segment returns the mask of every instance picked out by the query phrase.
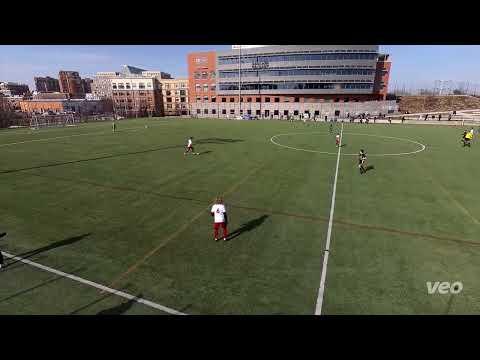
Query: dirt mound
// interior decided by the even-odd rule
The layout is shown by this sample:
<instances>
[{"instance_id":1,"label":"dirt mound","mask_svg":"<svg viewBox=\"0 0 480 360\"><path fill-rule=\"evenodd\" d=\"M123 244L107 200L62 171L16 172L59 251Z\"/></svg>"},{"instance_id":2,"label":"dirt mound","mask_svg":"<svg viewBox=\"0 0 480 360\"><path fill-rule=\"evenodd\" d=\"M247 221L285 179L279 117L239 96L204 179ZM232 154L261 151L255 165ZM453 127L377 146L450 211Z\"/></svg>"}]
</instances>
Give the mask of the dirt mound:
<instances>
[{"instance_id":1,"label":"dirt mound","mask_svg":"<svg viewBox=\"0 0 480 360\"><path fill-rule=\"evenodd\" d=\"M457 110L480 109L480 97L457 95L452 96L401 96L399 99L399 111L403 112L407 111L411 113L445 111Z\"/></svg>"}]
</instances>

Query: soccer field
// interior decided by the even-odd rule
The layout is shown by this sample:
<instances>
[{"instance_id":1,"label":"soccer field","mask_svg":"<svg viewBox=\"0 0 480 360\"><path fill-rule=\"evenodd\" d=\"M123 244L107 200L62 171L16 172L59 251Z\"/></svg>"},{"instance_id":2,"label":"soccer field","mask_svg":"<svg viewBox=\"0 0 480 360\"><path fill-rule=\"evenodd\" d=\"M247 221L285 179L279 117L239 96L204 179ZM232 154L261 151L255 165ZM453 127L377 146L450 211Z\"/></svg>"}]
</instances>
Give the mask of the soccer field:
<instances>
[{"instance_id":1,"label":"soccer field","mask_svg":"<svg viewBox=\"0 0 480 360\"><path fill-rule=\"evenodd\" d=\"M232 121L213 119L159 119L120 120L114 134L109 123L87 124L69 128L4 130L0 132L0 231L9 234L0 240L0 249L7 254L6 267L0 273L0 314L315 314L323 270L325 276L322 314L480 314L478 267L480 263L480 205L478 191L480 149L475 141L470 148L461 148L460 138L463 128L446 126L349 124L335 124L332 134L327 123L312 125L275 121ZM214 242L210 207L216 195L224 195L232 240ZM455 294L428 293L427 282L462 282L462 292ZM361 148L366 149L370 171L360 176L356 156ZM185 142L190 135L200 156L183 156ZM342 132L342 145L339 156L335 143L335 134ZM329 239L328 265L323 261ZM331 218L331 236L327 237Z\"/></svg>"}]
</instances>

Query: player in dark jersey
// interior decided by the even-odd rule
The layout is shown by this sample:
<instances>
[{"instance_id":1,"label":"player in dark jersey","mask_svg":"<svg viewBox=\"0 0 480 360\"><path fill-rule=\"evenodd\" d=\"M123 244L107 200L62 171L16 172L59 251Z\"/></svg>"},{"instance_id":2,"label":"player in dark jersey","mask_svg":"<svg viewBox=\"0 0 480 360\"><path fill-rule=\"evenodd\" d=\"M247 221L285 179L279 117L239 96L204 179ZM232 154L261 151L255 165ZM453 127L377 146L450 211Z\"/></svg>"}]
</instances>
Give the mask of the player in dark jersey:
<instances>
[{"instance_id":1,"label":"player in dark jersey","mask_svg":"<svg viewBox=\"0 0 480 360\"><path fill-rule=\"evenodd\" d=\"M360 174L362 174L366 172L365 164L366 164L367 157L366 153L362 148L359 153L358 162L359 163L358 165L360 172Z\"/></svg>"}]
</instances>

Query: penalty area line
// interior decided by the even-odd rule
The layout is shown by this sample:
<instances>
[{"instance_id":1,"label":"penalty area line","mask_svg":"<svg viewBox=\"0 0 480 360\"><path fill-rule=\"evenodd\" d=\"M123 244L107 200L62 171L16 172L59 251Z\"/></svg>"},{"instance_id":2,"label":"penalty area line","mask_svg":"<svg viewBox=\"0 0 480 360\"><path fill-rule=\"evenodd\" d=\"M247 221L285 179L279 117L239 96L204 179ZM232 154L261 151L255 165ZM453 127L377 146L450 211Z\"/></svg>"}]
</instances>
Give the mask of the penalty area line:
<instances>
[{"instance_id":1,"label":"penalty area line","mask_svg":"<svg viewBox=\"0 0 480 360\"><path fill-rule=\"evenodd\" d=\"M327 269L330 246L334 212L335 207L336 191L337 181L338 177L339 165L340 158L342 145L343 131L343 122L342 124L340 136L340 141L338 149L337 157L336 168L333 187L329 220L328 225L327 236L325 248L324 253L322 270L321 274L320 285L317 298L315 313L315 315L322 315L322 308L325 290L326 278Z\"/></svg>"},{"instance_id":2,"label":"penalty area line","mask_svg":"<svg viewBox=\"0 0 480 360\"><path fill-rule=\"evenodd\" d=\"M7 252L2 251L3 255L8 258L16 260L31 266L57 275L101 290L138 303L143 304L149 307L154 308L173 315L187 315L178 311L159 304L142 298L137 297L125 292L111 288L77 276L60 271L55 269L32 261L21 257L10 254Z\"/></svg>"}]
</instances>

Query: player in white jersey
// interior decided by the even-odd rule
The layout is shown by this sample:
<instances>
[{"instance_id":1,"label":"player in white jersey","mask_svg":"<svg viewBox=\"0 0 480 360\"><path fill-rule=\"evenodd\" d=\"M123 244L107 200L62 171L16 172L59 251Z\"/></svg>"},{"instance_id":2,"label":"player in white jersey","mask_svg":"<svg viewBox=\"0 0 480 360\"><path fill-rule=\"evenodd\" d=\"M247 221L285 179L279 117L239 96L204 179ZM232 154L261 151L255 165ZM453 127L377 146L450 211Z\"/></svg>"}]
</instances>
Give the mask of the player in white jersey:
<instances>
[{"instance_id":1,"label":"player in white jersey","mask_svg":"<svg viewBox=\"0 0 480 360\"><path fill-rule=\"evenodd\" d=\"M211 209L211 214L214 219L214 237L215 241L218 241L218 231L221 226L223 233L223 241L227 241L228 234L227 225L228 222L227 217L227 213L226 208L221 197L217 197L214 204Z\"/></svg>"},{"instance_id":2,"label":"player in white jersey","mask_svg":"<svg viewBox=\"0 0 480 360\"><path fill-rule=\"evenodd\" d=\"M186 155L190 152L195 155L199 155L199 153L195 153L194 151L193 144L193 137L189 137L187 142L186 151L185 149L184 155Z\"/></svg>"},{"instance_id":3,"label":"player in white jersey","mask_svg":"<svg viewBox=\"0 0 480 360\"><path fill-rule=\"evenodd\" d=\"M335 139L336 145L337 147L340 146L340 134L337 133Z\"/></svg>"}]
</instances>

